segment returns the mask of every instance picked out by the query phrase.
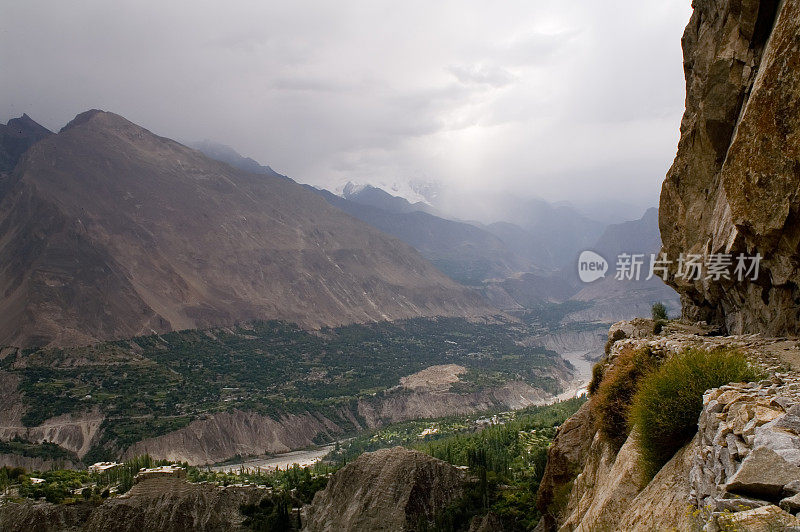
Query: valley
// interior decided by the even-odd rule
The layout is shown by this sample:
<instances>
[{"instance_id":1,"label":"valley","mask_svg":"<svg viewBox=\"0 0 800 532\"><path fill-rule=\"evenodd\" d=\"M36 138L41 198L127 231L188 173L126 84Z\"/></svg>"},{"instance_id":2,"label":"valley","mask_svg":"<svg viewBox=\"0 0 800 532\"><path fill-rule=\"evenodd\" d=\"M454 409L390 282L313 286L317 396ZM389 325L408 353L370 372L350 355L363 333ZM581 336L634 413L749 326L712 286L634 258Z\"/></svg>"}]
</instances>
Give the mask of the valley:
<instances>
[{"instance_id":1,"label":"valley","mask_svg":"<svg viewBox=\"0 0 800 532\"><path fill-rule=\"evenodd\" d=\"M327 328L313 333L283 322L257 322L232 328L167 333L84 347L5 350L0 366L4 378L16 387L0 428L8 439L15 436L60 444L85 463L147 453L155 457L200 464L219 462L232 457L291 451L392 422L495 409L518 408L542 402L555 395L572 376L573 368L552 351L524 343L532 331L524 324L500 320L479 323L459 318L441 318ZM462 370L444 383L424 379L418 384L408 376L447 364L457 364Z\"/></svg>"}]
</instances>

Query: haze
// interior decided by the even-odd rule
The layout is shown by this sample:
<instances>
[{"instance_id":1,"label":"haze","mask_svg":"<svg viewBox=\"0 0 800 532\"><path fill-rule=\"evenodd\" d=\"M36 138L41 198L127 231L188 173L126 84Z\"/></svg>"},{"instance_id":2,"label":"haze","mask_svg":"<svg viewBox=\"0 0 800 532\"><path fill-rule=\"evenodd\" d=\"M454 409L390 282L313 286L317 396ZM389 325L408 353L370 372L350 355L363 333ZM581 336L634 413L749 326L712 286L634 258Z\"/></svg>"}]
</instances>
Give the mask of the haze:
<instances>
[{"instance_id":1,"label":"haze","mask_svg":"<svg viewBox=\"0 0 800 532\"><path fill-rule=\"evenodd\" d=\"M691 11L689 0L530 2L504 2L502 11L489 2L206 2L190 1L152 2L52 2L3 0L0 4L0 117L3 121L26 112L51 129L58 130L77 113L92 107L113 111L162 135L185 141L208 139L221 142L299 181L333 189L348 181L379 184L436 183L441 190L492 191L582 203L613 200L643 206L656 204L661 182L675 153L684 95L680 37Z\"/></svg>"}]
</instances>

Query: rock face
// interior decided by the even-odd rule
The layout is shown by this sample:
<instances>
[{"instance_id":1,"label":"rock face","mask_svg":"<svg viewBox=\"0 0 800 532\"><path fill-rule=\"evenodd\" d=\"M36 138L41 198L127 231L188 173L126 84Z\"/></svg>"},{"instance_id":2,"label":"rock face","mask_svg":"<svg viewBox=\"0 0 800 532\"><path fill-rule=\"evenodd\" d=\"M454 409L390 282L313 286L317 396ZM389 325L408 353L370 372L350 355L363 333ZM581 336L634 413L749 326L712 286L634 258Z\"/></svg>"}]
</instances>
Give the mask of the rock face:
<instances>
[{"instance_id":1,"label":"rock face","mask_svg":"<svg viewBox=\"0 0 800 532\"><path fill-rule=\"evenodd\" d=\"M493 312L480 297L444 276L409 246L359 222L287 178L247 173L214 160L175 142L157 136L115 114L91 110L78 116L62 131L31 146L8 179L12 182L0 201L0 295L0 345L71 345L154 332L230 324L247 320L277 318L311 327L436 315L475 316Z\"/></svg>"},{"instance_id":2,"label":"rock face","mask_svg":"<svg viewBox=\"0 0 800 532\"><path fill-rule=\"evenodd\" d=\"M800 332L800 273L797 267L800 256L800 154L797 149L800 132L800 65L800 0L746 0L740 1L700 0L693 2L694 13L683 37L687 95L677 155L664 183L661 194L659 222L664 251L671 261L669 282L682 296L684 317L723 325L729 333L762 332L776 335ZM677 275L679 254L701 254L762 255L757 279L690 280Z\"/></svg>"},{"instance_id":3,"label":"rock face","mask_svg":"<svg viewBox=\"0 0 800 532\"><path fill-rule=\"evenodd\" d=\"M419 452L396 447L361 455L358 459L335 473L324 490L316 494L312 503L307 509L305 530L314 531L366 530L377 531L415 530L420 521L431 521L436 511L442 509L462 494L466 479L462 471L446 463Z\"/></svg>"},{"instance_id":4,"label":"rock face","mask_svg":"<svg viewBox=\"0 0 800 532\"><path fill-rule=\"evenodd\" d=\"M244 517L239 510L241 505L257 503L268 494L267 489L254 487L220 487L204 484L192 484L180 479L168 478L151 478L138 483L127 493L119 497L106 500L103 504L96 506L90 503L82 503L71 505L54 505L49 503L26 500L21 502L9 502L0 507L0 529L10 532L22 532L32 530L53 532L66 530L104 532L155 530L166 531L209 530L246 530L243 526Z\"/></svg>"}]
</instances>

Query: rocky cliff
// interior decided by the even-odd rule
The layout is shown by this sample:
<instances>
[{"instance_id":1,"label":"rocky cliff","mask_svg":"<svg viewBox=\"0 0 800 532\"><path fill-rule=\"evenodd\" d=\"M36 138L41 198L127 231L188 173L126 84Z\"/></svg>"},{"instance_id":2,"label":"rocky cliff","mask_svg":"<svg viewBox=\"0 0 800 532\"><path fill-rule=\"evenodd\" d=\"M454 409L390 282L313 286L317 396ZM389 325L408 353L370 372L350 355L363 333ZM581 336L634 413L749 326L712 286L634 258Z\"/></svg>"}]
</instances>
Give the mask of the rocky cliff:
<instances>
[{"instance_id":1,"label":"rocky cliff","mask_svg":"<svg viewBox=\"0 0 800 532\"><path fill-rule=\"evenodd\" d=\"M660 206L660 227L664 251L671 261L669 282L681 295L685 317L721 324L731 333L762 332L776 334L800 332L800 272L798 268L800 233L800 159L798 148L800 121L800 0L698 0L693 2L694 12L683 37L686 103L677 155L662 187ZM762 257L758 278L732 279L692 279L679 275L679 254L730 254L735 262L739 254Z\"/></svg>"},{"instance_id":2,"label":"rocky cliff","mask_svg":"<svg viewBox=\"0 0 800 532\"><path fill-rule=\"evenodd\" d=\"M571 531L610 530L642 531L659 530L785 530L800 523L794 515L799 511L800 471L800 382L800 342L793 340L764 338L759 336L705 336L680 325L664 336L643 335L640 321L635 324L624 323L611 327L637 331L640 337L616 341L607 362L606 373L625 350L647 348L667 358L689 347L710 350L719 347L735 348L748 355L770 377L759 382L731 384L706 391L695 437L674 455L650 481L644 474L637 435L634 429L619 450L602 436L593 413L592 400L562 425L549 452L548 462L539 492L538 505L544 516L538 529Z\"/></svg>"},{"instance_id":3,"label":"rocky cliff","mask_svg":"<svg viewBox=\"0 0 800 532\"><path fill-rule=\"evenodd\" d=\"M324 490L316 494L311 505L306 509L305 530L319 532L350 530L390 531L417 530L420 524L432 521L436 511L442 509L462 494L467 479L462 471L451 465L420 452L407 450L401 447L362 454L358 459L335 473Z\"/></svg>"},{"instance_id":4,"label":"rocky cliff","mask_svg":"<svg viewBox=\"0 0 800 532\"><path fill-rule=\"evenodd\" d=\"M102 339L235 323L248 320L276 318L312 327L436 315L474 316L493 312L479 296L450 280L408 246L335 209L315 194L285 178L237 170L168 139L159 137L113 113L90 111L80 115L58 133L33 144L16 166L0 207L0 345L86 344Z\"/></svg>"}]
</instances>

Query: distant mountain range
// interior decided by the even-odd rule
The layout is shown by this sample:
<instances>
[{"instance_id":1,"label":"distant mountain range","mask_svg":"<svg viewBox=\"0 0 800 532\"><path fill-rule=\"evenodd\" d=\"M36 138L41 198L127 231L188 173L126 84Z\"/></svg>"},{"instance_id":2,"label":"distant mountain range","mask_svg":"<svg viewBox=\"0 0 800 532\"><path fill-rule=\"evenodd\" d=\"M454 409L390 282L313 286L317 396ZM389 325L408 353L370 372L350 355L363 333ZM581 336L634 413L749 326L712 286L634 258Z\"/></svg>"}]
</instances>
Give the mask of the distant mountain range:
<instances>
[{"instance_id":1,"label":"distant mountain range","mask_svg":"<svg viewBox=\"0 0 800 532\"><path fill-rule=\"evenodd\" d=\"M614 280L616 256L623 252L650 255L661 248L656 208L648 209L640 219L610 225L592 220L567 203L551 204L543 200L514 198L498 195L488 198L485 205L471 205L477 216L486 220L503 216L510 220L490 223L449 219L437 207L425 202L411 202L377 187L347 183L339 194L305 185L332 205L358 219L409 244L451 278L476 289L494 306L506 311L517 312L571 300L588 304L565 317L566 321L610 322L649 314L652 303L662 300L674 315L680 310L677 294L657 278L636 282ZM578 280L576 266L578 254L585 249L592 249L608 259L611 271L605 278L585 285ZM255 161L240 156L228 147L225 162L244 169L250 168ZM465 194L462 199L468 207L476 198ZM507 206L504 212L495 209L501 204Z\"/></svg>"},{"instance_id":2,"label":"distant mountain range","mask_svg":"<svg viewBox=\"0 0 800 532\"><path fill-rule=\"evenodd\" d=\"M2 151L11 165L18 151L16 141L32 143L6 180L0 206L0 345L69 345L155 332L233 324L244 320L278 318L311 327L422 316L478 316L495 312L480 296L443 275L410 246L343 213L309 190L267 169L256 173L226 165L169 139L157 136L115 114L94 110L79 115L54 136L25 117L6 126Z\"/></svg>"},{"instance_id":3,"label":"distant mountain range","mask_svg":"<svg viewBox=\"0 0 800 532\"><path fill-rule=\"evenodd\" d=\"M271 167L262 165L251 158L242 156L229 146L209 140L190 142L186 145L201 152L211 158L225 163L229 165L251 173L285 178L287 177L274 171Z\"/></svg>"}]
</instances>

